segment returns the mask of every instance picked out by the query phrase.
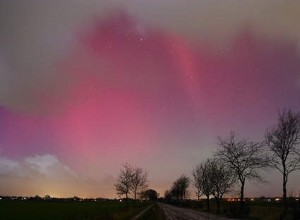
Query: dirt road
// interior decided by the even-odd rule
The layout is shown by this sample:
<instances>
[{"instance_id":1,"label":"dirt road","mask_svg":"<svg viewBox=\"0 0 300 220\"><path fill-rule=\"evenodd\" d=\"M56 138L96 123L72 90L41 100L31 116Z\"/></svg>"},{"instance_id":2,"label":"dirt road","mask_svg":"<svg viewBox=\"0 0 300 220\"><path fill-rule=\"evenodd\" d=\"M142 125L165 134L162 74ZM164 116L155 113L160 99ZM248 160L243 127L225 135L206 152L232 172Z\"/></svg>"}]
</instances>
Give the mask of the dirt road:
<instances>
[{"instance_id":1,"label":"dirt road","mask_svg":"<svg viewBox=\"0 0 300 220\"><path fill-rule=\"evenodd\" d=\"M193 210L179 207L174 206L160 203L160 206L164 212L167 220L211 220L229 220L229 218L221 217L210 214L203 212Z\"/></svg>"}]
</instances>

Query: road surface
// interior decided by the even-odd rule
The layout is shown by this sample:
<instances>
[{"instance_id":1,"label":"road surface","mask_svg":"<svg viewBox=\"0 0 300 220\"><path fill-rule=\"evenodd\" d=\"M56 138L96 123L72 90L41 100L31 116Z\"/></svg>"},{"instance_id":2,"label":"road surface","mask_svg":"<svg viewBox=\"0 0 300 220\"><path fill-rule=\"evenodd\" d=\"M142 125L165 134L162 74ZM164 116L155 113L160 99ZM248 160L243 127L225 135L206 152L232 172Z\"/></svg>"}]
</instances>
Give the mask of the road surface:
<instances>
[{"instance_id":1,"label":"road surface","mask_svg":"<svg viewBox=\"0 0 300 220\"><path fill-rule=\"evenodd\" d=\"M203 212L193 210L185 208L178 207L170 205L159 203L160 207L161 207L165 214L166 220L229 220L229 218L221 217L210 214Z\"/></svg>"}]
</instances>

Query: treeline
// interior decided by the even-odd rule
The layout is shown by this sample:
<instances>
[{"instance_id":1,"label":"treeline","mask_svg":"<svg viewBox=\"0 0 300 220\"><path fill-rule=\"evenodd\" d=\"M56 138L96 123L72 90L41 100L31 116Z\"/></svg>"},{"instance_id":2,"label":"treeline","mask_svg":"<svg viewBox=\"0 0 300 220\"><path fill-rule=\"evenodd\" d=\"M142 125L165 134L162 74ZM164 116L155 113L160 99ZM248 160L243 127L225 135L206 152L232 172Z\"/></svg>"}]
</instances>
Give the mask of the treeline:
<instances>
[{"instance_id":1,"label":"treeline","mask_svg":"<svg viewBox=\"0 0 300 220\"><path fill-rule=\"evenodd\" d=\"M245 211L245 201L244 197L245 189L245 185L247 181L263 181L260 170L276 169L282 174L282 211L280 219L286 219L288 207L287 198L287 184L289 176L292 172L300 169L300 113L287 110L279 113L277 124L266 131L264 140L257 142L238 136L235 132L231 132L227 137L218 137L217 143L218 148L212 157L197 165L192 172L192 180L184 175L178 178L172 185L170 189L166 191L165 196L167 200L181 200L185 199L187 189L191 182L196 191L196 195L198 199L203 196L205 196L208 212L210 208L209 203L211 196L215 200L218 214L220 212L222 197L232 191L233 187L239 186L239 202L240 200L239 211L240 215L243 215Z\"/></svg>"},{"instance_id":2,"label":"treeline","mask_svg":"<svg viewBox=\"0 0 300 220\"><path fill-rule=\"evenodd\" d=\"M181 175L173 184L170 190L167 190L165 193L165 199L168 200L176 199L177 200L181 199L182 200L186 199L187 195L187 188L188 188L190 184L190 180L189 177L185 176L186 175Z\"/></svg>"},{"instance_id":3,"label":"treeline","mask_svg":"<svg viewBox=\"0 0 300 220\"><path fill-rule=\"evenodd\" d=\"M245 185L247 181L263 181L260 170L274 169L278 170L282 176L282 211L280 219L286 219L288 207L287 198L287 185L288 179L291 173L300 169L300 113L289 110L285 110L279 113L277 123L266 131L264 140L257 142L238 136L235 132L231 132L227 137L218 137L217 142L218 147L212 158L209 158L197 165L192 172L192 179L185 175L181 175L178 179L174 181L169 190L165 191L165 199L168 201L173 201L185 200L188 195L188 187L192 184L195 189L198 200L203 196L205 196L208 212L210 208L209 203L211 196L215 200L218 214L220 213L222 197L232 191L234 187L239 186L239 213L243 216L245 209L245 201L244 197L245 189ZM127 200L130 194L134 200L138 197L148 199L157 199L158 194L153 190L147 191L148 184L147 173L140 168L136 168L126 164L122 168L115 184L116 191L119 196L125 195Z\"/></svg>"}]
</instances>

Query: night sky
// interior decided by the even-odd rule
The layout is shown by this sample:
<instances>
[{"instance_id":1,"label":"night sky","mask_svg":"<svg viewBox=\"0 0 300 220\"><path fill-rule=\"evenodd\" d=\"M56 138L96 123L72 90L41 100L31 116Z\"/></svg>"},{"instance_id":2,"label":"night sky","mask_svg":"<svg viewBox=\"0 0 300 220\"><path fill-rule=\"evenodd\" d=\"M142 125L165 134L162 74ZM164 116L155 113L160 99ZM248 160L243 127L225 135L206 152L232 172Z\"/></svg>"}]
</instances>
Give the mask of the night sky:
<instances>
[{"instance_id":1,"label":"night sky","mask_svg":"<svg viewBox=\"0 0 300 220\"><path fill-rule=\"evenodd\" d=\"M97 1L57 0L49 1L27 0L0 0L0 195L35 195L101 197L116 198L114 182L123 163L127 163L144 168L149 174L150 186L162 194L181 173L191 176L193 168L200 162L213 155L217 148L217 136L227 136L231 130L254 141L262 141L266 130L277 122L278 111L288 108L300 112L300 5L299 1L259 0L246 1L234 0L125 0ZM281 175L274 170L263 174L269 184L246 184L246 196L276 196L281 194ZM299 194L300 173L296 172L289 180L289 192Z\"/></svg>"}]
</instances>

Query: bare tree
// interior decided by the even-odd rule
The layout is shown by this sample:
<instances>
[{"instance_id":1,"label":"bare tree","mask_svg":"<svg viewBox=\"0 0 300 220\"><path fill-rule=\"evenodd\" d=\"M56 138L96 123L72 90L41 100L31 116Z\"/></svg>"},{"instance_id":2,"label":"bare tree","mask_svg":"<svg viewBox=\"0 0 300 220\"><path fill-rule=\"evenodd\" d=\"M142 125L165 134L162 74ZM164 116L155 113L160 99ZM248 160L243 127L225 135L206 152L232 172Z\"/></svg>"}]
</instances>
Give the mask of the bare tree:
<instances>
[{"instance_id":1,"label":"bare tree","mask_svg":"<svg viewBox=\"0 0 300 220\"><path fill-rule=\"evenodd\" d=\"M300 169L300 150L299 146L300 140L300 113L294 113L290 110L281 112L279 115L278 122L279 123L267 131L266 136L265 134L266 143L272 153L272 156L270 160L270 163L272 167L278 170L282 173L283 180L282 184L283 198L283 208L282 218L286 217L287 211L287 185L289 174L294 171Z\"/></svg>"},{"instance_id":2,"label":"bare tree","mask_svg":"<svg viewBox=\"0 0 300 220\"><path fill-rule=\"evenodd\" d=\"M196 190L195 193L197 197L197 200L199 203L200 199L200 198L203 194L201 188L201 177L200 172L201 171L197 170L198 166L193 172L192 174L193 176L193 186L194 186Z\"/></svg>"},{"instance_id":3,"label":"bare tree","mask_svg":"<svg viewBox=\"0 0 300 220\"><path fill-rule=\"evenodd\" d=\"M212 189L211 178L210 159L207 159L206 161L198 165L194 171L193 172L194 186L195 186L197 190L198 200L201 195L205 195L206 197L207 209L209 212L210 208L209 201Z\"/></svg>"},{"instance_id":4,"label":"bare tree","mask_svg":"<svg viewBox=\"0 0 300 220\"><path fill-rule=\"evenodd\" d=\"M180 189L177 181L175 181L172 186L169 192L170 192L170 195L172 199L179 200L180 198Z\"/></svg>"},{"instance_id":5,"label":"bare tree","mask_svg":"<svg viewBox=\"0 0 300 220\"><path fill-rule=\"evenodd\" d=\"M144 172L142 168L134 168L132 172L131 179L130 191L132 192L134 199L136 199L138 193L142 192L144 190L148 187L148 183L147 174L148 173Z\"/></svg>"},{"instance_id":6,"label":"bare tree","mask_svg":"<svg viewBox=\"0 0 300 220\"><path fill-rule=\"evenodd\" d=\"M234 177L232 173L220 160L214 159L212 160L211 160L209 164L210 174L210 182L212 187L211 192L215 199L217 207L217 212L220 213L220 207L222 199L224 194L228 193L235 182Z\"/></svg>"},{"instance_id":7,"label":"bare tree","mask_svg":"<svg viewBox=\"0 0 300 220\"><path fill-rule=\"evenodd\" d=\"M177 182L176 180L178 187L181 200L182 199L186 199L187 193L187 188L188 188L190 183L190 179L186 176L185 175L181 175L177 180Z\"/></svg>"},{"instance_id":8,"label":"bare tree","mask_svg":"<svg viewBox=\"0 0 300 220\"><path fill-rule=\"evenodd\" d=\"M182 199L182 200L186 199L187 195L187 188L188 188L190 183L190 179L186 176L185 175L181 175L176 181L174 181L172 186L170 190L167 190L165 194L165 198L171 200L169 199L173 199L177 200Z\"/></svg>"},{"instance_id":9,"label":"bare tree","mask_svg":"<svg viewBox=\"0 0 300 220\"><path fill-rule=\"evenodd\" d=\"M115 187L118 195L120 196L125 195L126 199L128 199L128 195L132 186L133 169L130 165L126 163L120 171L120 173L115 184Z\"/></svg>"},{"instance_id":10,"label":"bare tree","mask_svg":"<svg viewBox=\"0 0 300 220\"><path fill-rule=\"evenodd\" d=\"M263 151L262 144L258 143L252 142L246 139L242 139L237 137L234 132L231 132L228 138L218 138L218 142L219 148L215 155L221 160L225 163L223 164L229 168L232 172L238 181L240 185L240 211L243 212L244 210L244 193L246 180L255 181L262 181L261 177L258 172L258 170L267 167L267 160L265 156Z\"/></svg>"},{"instance_id":11,"label":"bare tree","mask_svg":"<svg viewBox=\"0 0 300 220\"><path fill-rule=\"evenodd\" d=\"M137 198L137 194L141 192L147 188L148 184L147 173L141 168L136 168L126 163L121 170L116 182L115 185L116 190L118 195L125 195L127 200L128 199L128 195L130 192L135 200Z\"/></svg>"},{"instance_id":12,"label":"bare tree","mask_svg":"<svg viewBox=\"0 0 300 220\"><path fill-rule=\"evenodd\" d=\"M169 201L169 200L173 199L172 198L171 194L169 190L167 190L164 192L164 196L165 200Z\"/></svg>"}]
</instances>

